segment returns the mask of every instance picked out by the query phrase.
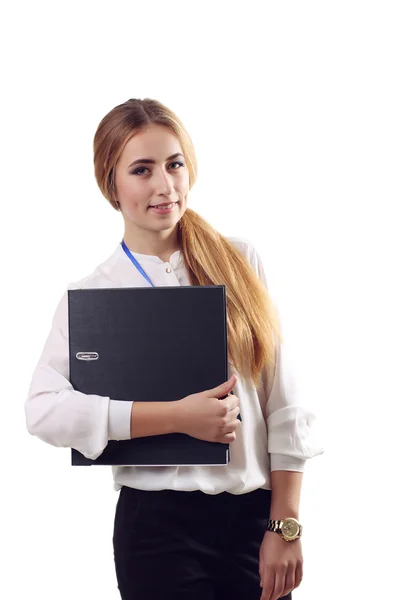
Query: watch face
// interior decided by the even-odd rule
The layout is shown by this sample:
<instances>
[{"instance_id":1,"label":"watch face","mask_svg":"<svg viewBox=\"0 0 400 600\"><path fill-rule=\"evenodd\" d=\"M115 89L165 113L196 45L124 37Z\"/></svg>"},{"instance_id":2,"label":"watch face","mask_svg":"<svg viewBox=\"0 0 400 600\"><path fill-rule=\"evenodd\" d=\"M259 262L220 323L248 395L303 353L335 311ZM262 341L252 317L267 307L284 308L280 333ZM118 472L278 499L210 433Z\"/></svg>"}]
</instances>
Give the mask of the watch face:
<instances>
[{"instance_id":1,"label":"watch face","mask_svg":"<svg viewBox=\"0 0 400 600\"><path fill-rule=\"evenodd\" d=\"M289 538L292 538L297 536L299 532L299 526L295 520L291 519L287 519L283 521L283 522L281 530L282 530L282 534Z\"/></svg>"}]
</instances>

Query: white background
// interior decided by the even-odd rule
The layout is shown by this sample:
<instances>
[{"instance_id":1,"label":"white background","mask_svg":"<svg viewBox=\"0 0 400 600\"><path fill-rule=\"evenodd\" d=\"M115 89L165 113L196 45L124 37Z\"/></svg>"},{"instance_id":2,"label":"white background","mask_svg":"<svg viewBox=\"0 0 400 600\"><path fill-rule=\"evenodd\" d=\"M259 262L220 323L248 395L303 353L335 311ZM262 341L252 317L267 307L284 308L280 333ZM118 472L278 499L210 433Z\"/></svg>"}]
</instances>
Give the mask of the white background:
<instances>
[{"instance_id":1,"label":"white background","mask_svg":"<svg viewBox=\"0 0 400 600\"><path fill-rule=\"evenodd\" d=\"M3 554L0 596L9 600L32 597L44 600L119 599L111 545L116 493L113 489L109 467L70 468L70 450L51 447L26 433L24 406L30 379L50 327L55 308L68 283L84 277L113 252L123 233L122 219L101 196L93 176L92 143L97 124L110 109L132 97L159 99L179 115L193 138L199 161L199 179L190 196L190 205L225 235L242 236L252 242L262 257L271 290L293 343L308 406L315 410L324 453L306 465L301 506L305 565L303 583L293 596L296 600L327 600L395 597L398 592L398 524L392 518L398 508L396 455L399 414L399 173L400 95L399 88L400 24L398 2L375 1L185 2L88 1L87 2L14 2L1 11L2 94L0 111L2 167L1 271L2 411L1 546Z\"/></svg>"}]
</instances>

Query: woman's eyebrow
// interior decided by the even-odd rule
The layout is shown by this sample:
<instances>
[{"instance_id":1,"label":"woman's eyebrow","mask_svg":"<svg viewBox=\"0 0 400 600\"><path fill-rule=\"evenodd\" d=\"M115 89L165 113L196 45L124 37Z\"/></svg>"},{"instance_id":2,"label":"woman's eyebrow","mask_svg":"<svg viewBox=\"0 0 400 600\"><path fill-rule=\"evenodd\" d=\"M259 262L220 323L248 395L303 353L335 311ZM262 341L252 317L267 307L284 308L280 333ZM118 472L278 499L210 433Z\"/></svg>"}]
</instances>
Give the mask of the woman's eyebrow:
<instances>
[{"instance_id":1,"label":"woman's eyebrow","mask_svg":"<svg viewBox=\"0 0 400 600\"><path fill-rule=\"evenodd\" d=\"M130 164L128 168L129 168L136 164L140 163L151 164L155 164L156 161L152 159L148 159L144 158L145 159L140 159L136 160ZM166 161L168 161L178 157L178 156L182 156L183 159L184 157L182 153L175 153L166 159Z\"/></svg>"}]
</instances>

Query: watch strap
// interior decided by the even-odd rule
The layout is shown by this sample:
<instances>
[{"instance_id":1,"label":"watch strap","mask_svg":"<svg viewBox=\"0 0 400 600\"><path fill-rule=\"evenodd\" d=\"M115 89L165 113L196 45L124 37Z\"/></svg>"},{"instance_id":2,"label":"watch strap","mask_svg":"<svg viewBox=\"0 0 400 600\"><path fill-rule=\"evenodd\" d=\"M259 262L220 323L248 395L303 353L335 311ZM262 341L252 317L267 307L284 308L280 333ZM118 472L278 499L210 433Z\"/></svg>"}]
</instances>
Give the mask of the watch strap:
<instances>
[{"instance_id":1,"label":"watch strap","mask_svg":"<svg viewBox=\"0 0 400 600\"><path fill-rule=\"evenodd\" d=\"M271 531L282 534L281 533L283 532L281 530L282 520L276 520L268 519L267 528L268 531Z\"/></svg>"}]
</instances>

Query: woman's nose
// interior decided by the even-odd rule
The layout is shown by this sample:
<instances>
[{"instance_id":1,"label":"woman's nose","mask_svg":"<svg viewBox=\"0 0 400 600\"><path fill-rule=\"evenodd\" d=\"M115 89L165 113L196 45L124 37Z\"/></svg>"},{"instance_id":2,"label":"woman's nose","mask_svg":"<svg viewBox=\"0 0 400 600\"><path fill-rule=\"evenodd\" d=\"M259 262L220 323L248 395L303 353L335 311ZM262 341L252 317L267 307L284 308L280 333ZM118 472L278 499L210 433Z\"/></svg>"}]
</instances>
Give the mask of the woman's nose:
<instances>
[{"instance_id":1,"label":"woman's nose","mask_svg":"<svg viewBox=\"0 0 400 600\"><path fill-rule=\"evenodd\" d=\"M155 186L157 194L169 195L172 193L173 189L172 181L170 177L167 173L160 171L155 177Z\"/></svg>"}]
</instances>

